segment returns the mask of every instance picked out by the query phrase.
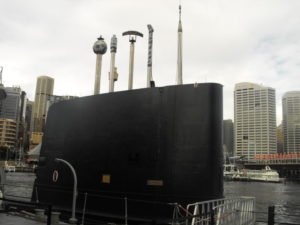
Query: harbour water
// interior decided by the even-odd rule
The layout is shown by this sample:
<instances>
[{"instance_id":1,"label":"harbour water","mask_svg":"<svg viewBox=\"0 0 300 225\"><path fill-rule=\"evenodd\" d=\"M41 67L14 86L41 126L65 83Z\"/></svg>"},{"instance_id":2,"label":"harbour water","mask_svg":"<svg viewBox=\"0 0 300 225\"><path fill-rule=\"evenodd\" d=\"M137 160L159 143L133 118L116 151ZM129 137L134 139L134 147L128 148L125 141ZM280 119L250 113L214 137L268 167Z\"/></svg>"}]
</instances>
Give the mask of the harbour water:
<instances>
[{"instance_id":1,"label":"harbour water","mask_svg":"<svg viewBox=\"0 0 300 225\"><path fill-rule=\"evenodd\" d=\"M224 183L224 193L226 197L235 196L252 196L256 198L256 220L258 224L264 224L267 222L268 214L268 206L275 206L275 223L292 224L300 224L300 183L291 182L279 183L250 182L245 182L229 181ZM263 223L259 223L260 222L265 222Z\"/></svg>"},{"instance_id":2,"label":"harbour water","mask_svg":"<svg viewBox=\"0 0 300 225\"><path fill-rule=\"evenodd\" d=\"M231 181L229 182L224 182L224 191L225 197L242 196L252 196L256 197L256 216L258 223L256 224L266 224L267 219L268 206L275 206L275 223L294 224L300 224L300 183L289 182L283 183L270 183L248 182L241 182ZM30 201L29 200L32 192L32 187L35 177L35 175L31 173L7 173L7 185L4 193L10 198L16 198Z\"/></svg>"}]
</instances>

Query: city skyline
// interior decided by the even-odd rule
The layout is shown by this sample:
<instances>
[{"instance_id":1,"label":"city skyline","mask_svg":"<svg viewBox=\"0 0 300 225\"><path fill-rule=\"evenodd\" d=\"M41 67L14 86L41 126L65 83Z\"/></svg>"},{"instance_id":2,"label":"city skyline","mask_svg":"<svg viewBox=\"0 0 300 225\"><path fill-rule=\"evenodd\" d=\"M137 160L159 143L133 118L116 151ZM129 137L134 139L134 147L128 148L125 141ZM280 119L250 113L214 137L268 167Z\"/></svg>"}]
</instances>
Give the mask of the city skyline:
<instances>
[{"instance_id":1,"label":"city skyline","mask_svg":"<svg viewBox=\"0 0 300 225\"><path fill-rule=\"evenodd\" d=\"M136 42L134 82L134 89L145 87L147 70L147 24L151 24L154 28L153 39L153 78L157 86L174 85L176 80L177 35L178 17L178 2L170 1L159 2L113 1L115 2L104 1L100 2L90 1L86 3L72 2L66 0L46 3L38 3L31 1L24 3L13 1L3 4L3 15L0 21L0 26L4 32L0 40L0 64L4 67L3 74L3 83L6 87L16 85L21 87L27 94L30 100L34 99L36 77L46 75L54 78L56 82L54 93L58 95L70 95L81 96L92 95L93 91L95 67L95 55L92 50L93 43L102 34L109 47L111 36L116 33L118 40L118 51L116 55L116 66L118 67L119 79L116 83L115 91L127 90L129 50L127 38L121 36L122 32L129 29L138 30L144 34L144 38ZM233 119L233 92L235 84L241 82L251 82L273 87L276 91L277 124L281 124L282 116L281 101L283 94L289 91L299 90L296 80L300 72L300 57L298 53L300 46L300 38L298 9L300 8L300 2L294 1L243 1L243 3L235 1L191 1L182 3L183 51L183 83L217 82L224 85L224 119ZM108 93L109 51L103 57L103 63L101 83L101 93ZM68 17L61 18L61 14L67 12Z\"/></svg>"}]
</instances>

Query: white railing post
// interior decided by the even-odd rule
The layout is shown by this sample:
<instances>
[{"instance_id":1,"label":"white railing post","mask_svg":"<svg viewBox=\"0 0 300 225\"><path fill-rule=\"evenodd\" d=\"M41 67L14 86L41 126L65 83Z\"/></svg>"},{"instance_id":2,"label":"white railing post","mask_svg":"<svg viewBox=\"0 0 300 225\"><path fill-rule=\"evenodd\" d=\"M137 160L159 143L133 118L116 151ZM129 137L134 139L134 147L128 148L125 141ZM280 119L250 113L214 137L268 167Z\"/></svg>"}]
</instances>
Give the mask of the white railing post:
<instances>
[{"instance_id":1,"label":"white railing post","mask_svg":"<svg viewBox=\"0 0 300 225\"><path fill-rule=\"evenodd\" d=\"M84 196L85 196L84 200L83 211L82 216L82 220L81 225L84 225L85 220L86 206L87 196L87 192L85 192Z\"/></svg>"}]
</instances>

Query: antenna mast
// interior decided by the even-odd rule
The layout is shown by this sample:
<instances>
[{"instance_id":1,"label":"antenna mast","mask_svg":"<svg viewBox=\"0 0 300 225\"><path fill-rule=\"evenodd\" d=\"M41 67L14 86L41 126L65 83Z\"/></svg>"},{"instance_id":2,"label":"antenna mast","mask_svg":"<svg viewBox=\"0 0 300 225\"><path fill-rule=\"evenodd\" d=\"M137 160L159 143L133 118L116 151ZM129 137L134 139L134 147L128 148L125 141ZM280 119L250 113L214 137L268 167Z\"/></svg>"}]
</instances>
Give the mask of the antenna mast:
<instances>
[{"instance_id":1,"label":"antenna mast","mask_svg":"<svg viewBox=\"0 0 300 225\"><path fill-rule=\"evenodd\" d=\"M102 59L102 55L104 55L106 53L107 49L107 45L101 35L95 43L94 42L93 50L96 55L97 55L96 62L95 82L94 85L94 95L99 94L100 92L100 83L101 75Z\"/></svg>"},{"instance_id":2,"label":"antenna mast","mask_svg":"<svg viewBox=\"0 0 300 225\"><path fill-rule=\"evenodd\" d=\"M0 104L2 104L1 101L7 97L7 93L6 92L3 84L2 83L2 74L3 68L4 67L0 66Z\"/></svg>"},{"instance_id":3,"label":"antenna mast","mask_svg":"<svg viewBox=\"0 0 300 225\"><path fill-rule=\"evenodd\" d=\"M128 86L128 90L131 90L133 87L133 78L134 60L134 45L136 41L137 36L143 37L143 34L137 31L128 31L121 34L124 36L129 35L130 49L129 69L129 77Z\"/></svg>"},{"instance_id":4,"label":"antenna mast","mask_svg":"<svg viewBox=\"0 0 300 225\"><path fill-rule=\"evenodd\" d=\"M179 15L178 32L178 38L177 55L177 84L181 84L183 83L182 78L182 32L181 15L181 5L179 5Z\"/></svg>"},{"instance_id":5,"label":"antenna mast","mask_svg":"<svg viewBox=\"0 0 300 225\"><path fill-rule=\"evenodd\" d=\"M115 57L117 50L117 39L116 35L113 35L111 39L110 51L111 53L110 71L109 76L109 92L114 92L114 83L117 79L117 74L115 64Z\"/></svg>"},{"instance_id":6,"label":"antenna mast","mask_svg":"<svg viewBox=\"0 0 300 225\"><path fill-rule=\"evenodd\" d=\"M0 85L2 85L2 74L3 68L4 67L0 66Z\"/></svg>"},{"instance_id":7,"label":"antenna mast","mask_svg":"<svg viewBox=\"0 0 300 225\"><path fill-rule=\"evenodd\" d=\"M152 54L153 38L153 34L154 30L152 26L149 24L147 25L149 33L148 48L148 54L147 71L147 87L151 87L151 81L153 81L152 74Z\"/></svg>"},{"instance_id":8,"label":"antenna mast","mask_svg":"<svg viewBox=\"0 0 300 225\"><path fill-rule=\"evenodd\" d=\"M151 87L151 81L153 81L152 74L152 54L153 38L153 31L154 33L153 27L149 24L147 25L149 33L148 48L148 55L147 72L147 87Z\"/></svg>"}]
</instances>

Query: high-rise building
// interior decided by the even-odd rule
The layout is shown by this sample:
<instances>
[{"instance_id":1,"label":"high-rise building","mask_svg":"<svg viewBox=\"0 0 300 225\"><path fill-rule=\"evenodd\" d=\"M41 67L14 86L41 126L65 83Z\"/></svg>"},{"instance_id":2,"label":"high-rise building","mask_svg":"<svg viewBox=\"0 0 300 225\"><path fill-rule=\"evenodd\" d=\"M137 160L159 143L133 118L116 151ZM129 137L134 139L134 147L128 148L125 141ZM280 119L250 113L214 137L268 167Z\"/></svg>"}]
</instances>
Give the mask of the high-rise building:
<instances>
[{"instance_id":1,"label":"high-rise building","mask_svg":"<svg viewBox=\"0 0 300 225\"><path fill-rule=\"evenodd\" d=\"M17 136L19 144L23 143L24 140L26 135L26 123L25 119L26 113L26 107L27 101L26 92L22 91L21 92L21 97L20 95L21 101L19 113L18 128L18 132Z\"/></svg>"},{"instance_id":2,"label":"high-rise building","mask_svg":"<svg viewBox=\"0 0 300 225\"><path fill-rule=\"evenodd\" d=\"M276 130L277 144L277 153L282 154L284 153L283 146L284 140L283 135L282 124L278 125L280 126L277 126Z\"/></svg>"},{"instance_id":3,"label":"high-rise building","mask_svg":"<svg viewBox=\"0 0 300 225\"><path fill-rule=\"evenodd\" d=\"M239 83L235 85L234 96L234 147L236 156L243 156L249 160L253 159L256 154L273 154L277 153L276 138L276 118L275 95L275 89L252 83L245 82L243 83Z\"/></svg>"},{"instance_id":4,"label":"high-rise building","mask_svg":"<svg viewBox=\"0 0 300 225\"><path fill-rule=\"evenodd\" d=\"M23 139L24 124L25 116L24 110L26 106L26 102L23 100L26 98L26 94L23 90L22 92L20 87L5 87L6 97L5 99L1 100L0 109L0 118L5 119L7 119L15 121L16 125L16 130L14 140L15 138L14 143L17 144L19 143L19 138Z\"/></svg>"},{"instance_id":5,"label":"high-rise building","mask_svg":"<svg viewBox=\"0 0 300 225\"><path fill-rule=\"evenodd\" d=\"M2 104L1 103L0 114L0 118L2 118L11 119L16 121L19 120L21 111L21 89L18 87L5 87L5 90L7 95L5 99L1 100Z\"/></svg>"},{"instance_id":6,"label":"high-rise building","mask_svg":"<svg viewBox=\"0 0 300 225\"><path fill-rule=\"evenodd\" d=\"M26 107L25 120L25 135L23 143L24 150L28 150L29 148L29 146L30 134L32 130L31 125L32 127L31 122L33 121L31 117L32 117L33 103L34 102L30 101L27 99Z\"/></svg>"},{"instance_id":7,"label":"high-rise building","mask_svg":"<svg viewBox=\"0 0 300 225\"><path fill-rule=\"evenodd\" d=\"M234 138L233 123L231 119L228 119L223 121L223 141L224 151L225 155L229 157L229 156L233 156L233 142Z\"/></svg>"},{"instance_id":8,"label":"high-rise building","mask_svg":"<svg viewBox=\"0 0 300 225\"><path fill-rule=\"evenodd\" d=\"M16 120L3 118L0 118L0 147L10 148L15 147L16 143L17 125Z\"/></svg>"},{"instance_id":9,"label":"high-rise building","mask_svg":"<svg viewBox=\"0 0 300 225\"><path fill-rule=\"evenodd\" d=\"M53 95L54 81L54 79L50 77L46 76L39 76L37 80L35 95L35 99L33 109L33 116L32 114L33 124L32 122L33 128L31 129L35 132L42 132L44 127L46 114L47 106L47 101L49 96Z\"/></svg>"},{"instance_id":10,"label":"high-rise building","mask_svg":"<svg viewBox=\"0 0 300 225\"><path fill-rule=\"evenodd\" d=\"M292 91L284 94L282 100L283 117L283 121L282 125L283 125L284 147L284 152L287 153L293 153L300 152L300 91Z\"/></svg>"}]
</instances>

